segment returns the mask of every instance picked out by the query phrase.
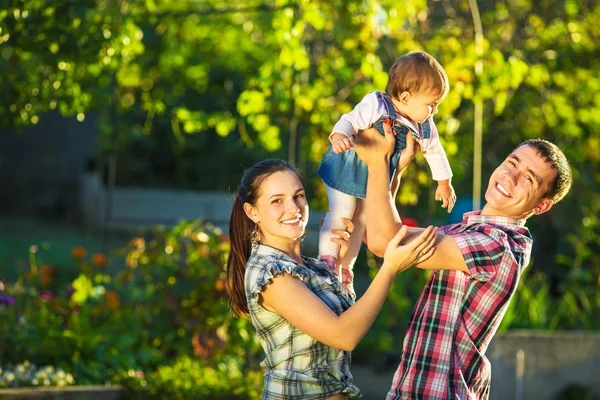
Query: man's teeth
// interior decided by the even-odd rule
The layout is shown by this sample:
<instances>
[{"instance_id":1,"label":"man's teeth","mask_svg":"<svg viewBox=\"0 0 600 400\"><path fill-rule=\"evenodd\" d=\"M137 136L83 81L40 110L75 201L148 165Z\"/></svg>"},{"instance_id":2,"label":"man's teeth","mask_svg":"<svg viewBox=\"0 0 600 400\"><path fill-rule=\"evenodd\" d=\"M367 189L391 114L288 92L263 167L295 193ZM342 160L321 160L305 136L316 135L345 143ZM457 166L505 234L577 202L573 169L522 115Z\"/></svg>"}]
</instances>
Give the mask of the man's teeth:
<instances>
[{"instance_id":1,"label":"man's teeth","mask_svg":"<svg viewBox=\"0 0 600 400\"><path fill-rule=\"evenodd\" d=\"M502 185L498 184L497 185L498 190L502 192L502 193L508 197L510 197L509 193L508 192Z\"/></svg>"}]
</instances>

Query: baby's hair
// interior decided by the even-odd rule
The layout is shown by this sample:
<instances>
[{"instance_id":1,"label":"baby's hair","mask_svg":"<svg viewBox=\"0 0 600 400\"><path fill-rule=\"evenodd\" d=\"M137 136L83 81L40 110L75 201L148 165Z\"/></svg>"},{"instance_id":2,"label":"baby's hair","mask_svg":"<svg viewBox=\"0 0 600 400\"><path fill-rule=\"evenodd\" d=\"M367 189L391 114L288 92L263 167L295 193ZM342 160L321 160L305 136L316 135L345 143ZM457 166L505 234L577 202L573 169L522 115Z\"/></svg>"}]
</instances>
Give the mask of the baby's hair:
<instances>
[{"instance_id":1,"label":"baby's hair","mask_svg":"<svg viewBox=\"0 0 600 400\"><path fill-rule=\"evenodd\" d=\"M427 53L422 51L414 51L401 57L394 63L389 72L388 82L386 86L386 92L391 96L396 99L405 91L414 95L418 93L429 93L443 97L448 93L449 87L448 78L443 68L440 64L434 57Z\"/></svg>"}]
</instances>

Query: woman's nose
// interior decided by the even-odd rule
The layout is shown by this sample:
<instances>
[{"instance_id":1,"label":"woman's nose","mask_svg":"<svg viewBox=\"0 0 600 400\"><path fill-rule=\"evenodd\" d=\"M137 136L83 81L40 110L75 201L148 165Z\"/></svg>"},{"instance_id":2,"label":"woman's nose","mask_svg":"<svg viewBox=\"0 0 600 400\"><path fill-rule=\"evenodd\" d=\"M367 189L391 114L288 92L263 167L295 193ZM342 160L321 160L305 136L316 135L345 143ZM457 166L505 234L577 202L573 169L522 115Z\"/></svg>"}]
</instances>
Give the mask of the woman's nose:
<instances>
[{"instance_id":1,"label":"woman's nose","mask_svg":"<svg viewBox=\"0 0 600 400\"><path fill-rule=\"evenodd\" d=\"M288 201L287 210L285 210L289 213L295 213L299 212L300 208L299 207L296 203L296 201L290 201L289 203Z\"/></svg>"}]
</instances>

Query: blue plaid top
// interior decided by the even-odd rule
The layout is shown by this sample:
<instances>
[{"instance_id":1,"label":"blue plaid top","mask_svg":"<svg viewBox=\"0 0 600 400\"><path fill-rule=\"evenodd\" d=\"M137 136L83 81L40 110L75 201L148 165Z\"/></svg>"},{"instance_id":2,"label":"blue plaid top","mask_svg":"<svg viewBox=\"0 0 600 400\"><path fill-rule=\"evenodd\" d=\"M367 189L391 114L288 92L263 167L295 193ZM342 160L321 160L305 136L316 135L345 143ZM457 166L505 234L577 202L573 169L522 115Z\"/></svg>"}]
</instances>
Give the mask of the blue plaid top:
<instances>
[{"instance_id":1,"label":"blue plaid top","mask_svg":"<svg viewBox=\"0 0 600 400\"><path fill-rule=\"evenodd\" d=\"M245 275L245 290L251 318L266 356L260 365L268 370L265 374L263 399L324 399L338 393L344 393L350 398L362 397L361 391L353 384L353 378L350 370L351 356L350 352L339 350L326 345L299 330L280 315L264 308L259 302L259 294L274 277L287 273L299 279L332 310L339 315L349 308L354 302L336 277L328 271L324 264L312 258L303 257L304 266L299 264L283 252L265 245L260 245L253 252L247 263Z\"/></svg>"}]
</instances>

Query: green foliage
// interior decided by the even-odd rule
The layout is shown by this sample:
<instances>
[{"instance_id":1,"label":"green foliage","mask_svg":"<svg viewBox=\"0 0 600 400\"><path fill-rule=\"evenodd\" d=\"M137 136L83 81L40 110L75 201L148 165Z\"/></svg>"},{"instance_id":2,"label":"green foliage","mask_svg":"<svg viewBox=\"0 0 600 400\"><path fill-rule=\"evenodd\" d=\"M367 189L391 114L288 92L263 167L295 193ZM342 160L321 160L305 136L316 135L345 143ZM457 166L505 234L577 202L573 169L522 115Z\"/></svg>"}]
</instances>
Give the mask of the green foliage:
<instances>
[{"instance_id":1,"label":"green foliage","mask_svg":"<svg viewBox=\"0 0 600 400\"><path fill-rule=\"evenodd\" d=\"M0 283L0 316L3 322L0 326L0 364L15 363L27 359L38 364L51 364L71 372L78 384L101 384L112 382L147 391L153 388L153 379L157 379L159 393L166 393L170 374L168 366L179 357L195 354L197 362L188 357L186 362L198 365L188 372L203 385L188 390L215 394L217 380L227 377L240 381L231 387L232 395L252 395L254 382L261 380L257 374L246 369L259 365L255 358L261 350L248 319L233 319L225 293L225 263L229 244L220 229L195 221L182 223L171 229L157 227L148 239L137 237L124 250L126 265L115 277L105 274L106 256L100 253L88 257L85 247L72 249L72 257L77 267L75 276L57 275L58 266L38 265L39 256L37 246L32 246L29 271L19 276L16 282ZM252 381L241 380L241 370L253 377ZM184 368L183 361L175 361L172 368ZM160 366L168 369L152 374Z\"/></svg>"},{"instance_id":2,"label":"green foliage","mask_svg":"<svg viewBox=\"0 0 600 400\"><path fill-rule=\"evenodd\" d=\"M227 357L212 365L185 356L178 359L171 365L160 367L154 374L152 378L153 385L150 391L151 398L184 400L185 399L259 399L262 393L263 385L263 379L262 372L254 371L243 371L243 367L240 363L238 358L232 357Z\"/></svg>"},{"instance_id":3,"label":"green foliage","mask_svg":"<svg viewBox=\"0 0 600 400\"><path fill-rule=\"evenodd\" d=\"M249 333L253 330L250 320L232 318L226 295L226 277L225 268L229 245L227 238L219 228L196 221L183 221L172 229L159 227L155 228L151 239L147 241L140 237L133 239L126 250L126 263L129 268L117 274L116 281L138 283L129 292L130 302L144 306L139 309L146 321L164 321L152 327L155 344L162 349L181 354L189 353L189 345L193 344L196 354L208 360L225 353L234 354L241 359L245 359L259 351L259 345L255 337Z\"/></svg>"},{"instance_id":4,"label":"green foliage","mask_svg":"<svg viewBox=\"0 0 600 400\"><path fill-rule=\"evenodd\" d=\"M432 53L444 66L452 86L435 119L454 172L453 183L460 198L471 194L473 99L478 95L484 106L484 178L521 141L539 136L560 145L571 162L575 178L572 192L548 214L532 218L527 224L536 235L534 249L535 271L526 273L502 327L598 329L600 259L598 213L600 209L600 86L598 50L600 3L550 0L478 2L484 31L482 71L478 74L472 15L468 2L393 1L389 0L246 1L242 7L222 0L207 0L202 2L98 0L57 3L35 0L10 0L0 13L0 80L3 92L0 119L1 124L36 124L41 114L53 110L82 119L95 112L104 136L96 153L101 159L115 146L121 169L129 172L119 183L228 189L238 184L240 168L268 155L287 157L305 171L315 195L310 206L324 207L325 189L313 173L328 145L327 136L336 120L355 105L368 91L385 88L386 72L399 55L420 48ZM140 332L157 330L155 335L139 333L152 351L181 353L195 336L199 352L209 343L236 342L238 354L257 351L247 321L231 321L214 282L222 273L224 249L209 257L198 255L204 245L191 234L197 228L180 226L173 231L159 231L154 241L133 243L128 258L138 263L119 278L135 286L119 293L132 299ZM434 203L431 177L421 156L403 177L398 200L422 221L446 222L448 216ZM406 321L414 296L405 294L411 285L401 277L378 323L382 331L395 327L391 320ZM88 305L90 283L81 277L80 300ZM198 300L207 292L214 296L207 306ZM154 320L169 322L152 326ZM148 309L138 305L149 301Z\"/></svg>"}]
</instances>

